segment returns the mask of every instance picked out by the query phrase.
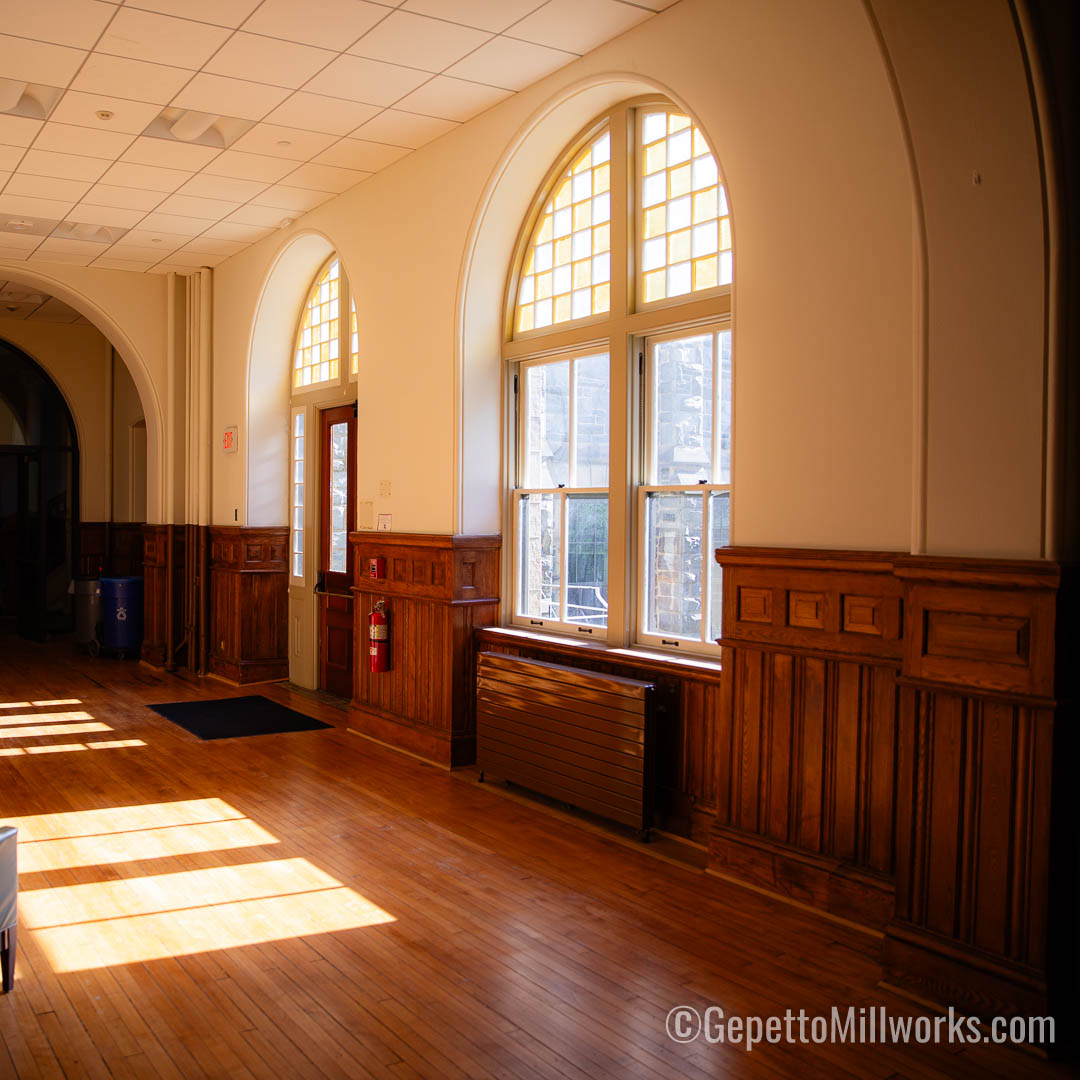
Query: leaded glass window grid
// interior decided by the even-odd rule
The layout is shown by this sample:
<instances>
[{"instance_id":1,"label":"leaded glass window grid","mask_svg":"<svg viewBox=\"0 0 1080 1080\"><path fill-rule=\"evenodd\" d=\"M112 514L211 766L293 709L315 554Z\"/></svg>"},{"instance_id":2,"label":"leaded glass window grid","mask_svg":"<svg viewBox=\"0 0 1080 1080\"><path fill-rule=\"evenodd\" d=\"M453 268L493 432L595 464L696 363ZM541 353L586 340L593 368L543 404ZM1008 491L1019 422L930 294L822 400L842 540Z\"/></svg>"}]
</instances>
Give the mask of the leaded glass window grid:
<instances>
[{"instance_id":1,"label":"leaded glass window grid","mask_svg":"<svg viewBox=\"0 0 1080 1080\"><path fill-rule=\"evenodd\" d=\"M290 359L290 394L295 397L345 384L354 380L359 371L359 342L355 304L350 292L349 281L336 251L320 266L307 292L299 313ZM315 341L312 313L314 303L323 289L333 294L325 297L327 307L336 302L337 311L326 313L336 326L336 333L332 330L326 341ZM324 361L322 357L307 356L305 351L326 345L326 378L322 377L319 367ZM304 369L309 369L308 381L304 381ZM346 296L348 300L347 310L344 303Z\"/></svg>"}]
</instances>

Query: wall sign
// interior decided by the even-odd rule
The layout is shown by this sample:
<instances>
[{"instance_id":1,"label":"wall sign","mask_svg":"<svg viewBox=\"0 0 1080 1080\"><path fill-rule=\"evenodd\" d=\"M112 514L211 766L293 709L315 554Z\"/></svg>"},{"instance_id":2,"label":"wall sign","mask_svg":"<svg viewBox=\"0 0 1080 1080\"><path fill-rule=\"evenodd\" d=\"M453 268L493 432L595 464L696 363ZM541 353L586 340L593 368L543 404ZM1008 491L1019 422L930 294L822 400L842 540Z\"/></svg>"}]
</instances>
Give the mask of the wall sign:
<instances>
[{"instance_id":1,"label":"wall sign","mask_svg":"<svg viewBox=\"0 0 1080 1080\"><path fill-rule=\"evenodd\" d=\"M238 445L238 426L231 426L224 429L222 445L223 452L228 453L233 453L237 451Z\"/></svg>"}]
</instances>

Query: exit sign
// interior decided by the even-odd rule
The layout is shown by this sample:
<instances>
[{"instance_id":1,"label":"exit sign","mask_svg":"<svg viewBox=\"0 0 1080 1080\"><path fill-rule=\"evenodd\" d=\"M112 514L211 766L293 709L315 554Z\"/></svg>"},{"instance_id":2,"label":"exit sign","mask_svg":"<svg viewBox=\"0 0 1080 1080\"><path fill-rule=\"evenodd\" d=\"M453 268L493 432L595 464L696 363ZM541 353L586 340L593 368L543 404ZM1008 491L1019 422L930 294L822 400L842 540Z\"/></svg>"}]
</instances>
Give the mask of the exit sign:
<instances>
[{"instance_id":1,"label":"exit sign","mask_svg":"<svg viewBox=\"0 0 1080 1080\"><path fill-rule=\"evenodd\" d=\"M237 452L238 430L237 426L231 426L224 429L222 448L225 453Z\"/></svg>"}]
</instances>

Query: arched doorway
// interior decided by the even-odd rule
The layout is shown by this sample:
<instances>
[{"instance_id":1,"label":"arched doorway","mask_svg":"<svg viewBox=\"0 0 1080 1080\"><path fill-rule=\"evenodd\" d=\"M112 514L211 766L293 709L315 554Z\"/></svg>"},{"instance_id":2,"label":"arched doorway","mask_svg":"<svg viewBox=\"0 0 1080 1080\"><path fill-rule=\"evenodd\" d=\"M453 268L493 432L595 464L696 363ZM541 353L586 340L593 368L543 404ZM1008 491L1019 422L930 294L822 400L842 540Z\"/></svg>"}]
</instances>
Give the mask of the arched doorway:
<instances>
[{"instance_id":1,"label":"arched doorway","mask_svg":"<svg viewBox=\"0 0 1080 1080\"><path fill-rule=\"evenodd\" d=\"M0 340L0 630L17 629L21 635L38 640L71 627L71 601L68 591L77 557L78 485L78 444L75 426L66 401L54 383L32 359L10 343Z\"/></svg>"}]
</instances>

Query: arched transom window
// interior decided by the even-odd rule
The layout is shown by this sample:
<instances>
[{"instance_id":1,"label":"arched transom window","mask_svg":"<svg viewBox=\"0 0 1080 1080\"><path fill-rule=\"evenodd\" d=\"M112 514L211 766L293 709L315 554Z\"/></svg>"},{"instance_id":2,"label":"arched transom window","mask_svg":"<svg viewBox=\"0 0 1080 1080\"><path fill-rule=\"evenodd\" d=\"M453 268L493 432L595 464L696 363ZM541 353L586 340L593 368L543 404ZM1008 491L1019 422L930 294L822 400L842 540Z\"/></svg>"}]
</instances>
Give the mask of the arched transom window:
<instances>
[{"instance_id":1,"label":"arched transom window","mask_svg":"<svg viewBox=\"0 0 1080 1080\"><path fill-rule=\"evenodd\" d=\"M348 323L343 319L344 299L348 292L338 257L334 256L326 263L311 289L300 318L294 349L293 388L297 389L324 384L340 378L342 357L349 356L349 373L356 374L358 370L358 341L355 307L350 297Z\"/></svg>"},{"instance_id":2,"label":"arched transom window","mask_svg":"<svg viewBox=\"0 0 1080 1080\"><path fill-rule=\"evenodd\" d=\"M596 119L549 173L522 233L507 292L507 339L504 349L511 381L515 436L510 468L507 530L513 554L507 577L509 619L526 627L679 651L716 652L720 628L720 575L712 550L728 542L731 510L732 396L731 288L733 277L732 225L724 183L714 154L694 119L667 102L631 102Z\"/></svg>"}]
</instances>

